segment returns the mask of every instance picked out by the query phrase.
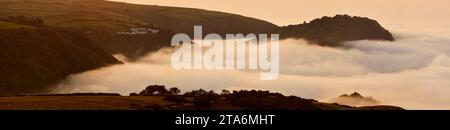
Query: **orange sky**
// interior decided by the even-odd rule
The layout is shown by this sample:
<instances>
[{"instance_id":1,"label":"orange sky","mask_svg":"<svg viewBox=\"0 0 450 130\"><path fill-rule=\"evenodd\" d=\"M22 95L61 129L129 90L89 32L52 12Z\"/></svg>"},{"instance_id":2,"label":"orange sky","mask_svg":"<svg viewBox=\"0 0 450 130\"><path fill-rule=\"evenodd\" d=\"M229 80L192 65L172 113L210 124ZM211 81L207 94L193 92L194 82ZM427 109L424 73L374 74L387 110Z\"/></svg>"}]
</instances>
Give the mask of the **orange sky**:
<instances>
[{"instance_id":1,"label":"orange sky","mask_svg":"<svg viewBox=\"0 0 450 130\"><path fill-rule=\"evenodd\" d=\"M314 18L327 15L328 16L338 14L348 14L352 15L365 16L376 19L383 20L383 24L409 24L404 21L415 23L428 23L432 20L441 20L441 17L445 17L445 19L450 19L450 8L447 7L450 5L450 0L275 0L277 1L269 0L113 0L116 1L144 4L199 8L234 13L266 20L279 25L295 24L304 21L309 21Z\"/></svg>"}]
</instances>

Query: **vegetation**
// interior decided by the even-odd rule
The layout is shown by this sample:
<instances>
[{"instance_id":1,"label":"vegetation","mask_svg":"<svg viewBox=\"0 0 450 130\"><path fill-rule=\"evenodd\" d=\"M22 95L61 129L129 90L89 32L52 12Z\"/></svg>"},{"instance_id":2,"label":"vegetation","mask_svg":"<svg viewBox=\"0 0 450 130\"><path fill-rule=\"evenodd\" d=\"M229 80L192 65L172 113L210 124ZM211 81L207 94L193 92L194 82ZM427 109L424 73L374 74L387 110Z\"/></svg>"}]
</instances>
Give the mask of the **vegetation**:
<instances>
[{"instance_id":1,"label":"vegetation","mask_svg":"<svg viewBox=\"0 0 450 130\"><path fill-rule=\"evenodd\" d=\"M143 5L129 4L125 3L99 0L73 0L69 1L53 0L29 0L25 1L21 0L0 1L0 3L3 7L0 11L0 18L7 18L11 16L17 16L24 15L27 17L40 18L46 25L57 27L75 29L80 29L88 34L88 38L111 54L122 53L132 60L148 53L170 45L170 41L172 36L177 33L185 33L193 35L193 25L202 25L204 34L215 33L222 34L251 33L260 34L277 33L281 34L281 38L304 38L308 40L312 43L327 46L341 46L340 42L351 40L362 40L366 39L377 40L393 40L392 35L374 20L358 17L353 17L345 15L338 15L334 17L325 17L302 24L283 27L279 27L269 22L239 15L198 9ZM130 28L142 28L140 27L152 28L156 28L160 30L158 34L136 35L117 35L117 32L130 30Z\"/></svg>"},{"instance_id":2,"label":"vegetation","mask_svg":"<svg viewBox=\"0 0 450 130\"><path fill-rule=\"evenodd\" d=\"M165 87L161 85L150 85L138 94L135 93L129 94L133 96L141 96L164 97L163 100L166 101L176 103L165 109L189 109L202 110L206 109L221 110L225 109L238 110L353 110L368 110L372 109L383 110L383 109L390 110L401 110L402 108L390 106L381 106L355 107L336 104L332 104L322 103L315 100L302 98L294 96L285 96L279 93L273 93L268 91L254 90L244 90L236 91L222 90L222 94L218 94L213 91L207 91L203 89L193 90L182 95L174 94L169 94ZM169 90L178 90L178 88L172 88Z\"/></svg>"},{"instance_id":3,"label":"vegetation","mask_svg":"<svg viewBox=\"0 0 450 130\"><path fill-rule=\"evenodd\" d=\"M69 94L46 94L38 95L40 94L36 95L18 95L18 97L23 96L121 96L120 94L114 93L71 93Z\"/></svg>"},{"instance_id":4,"label":"vegetation","mask_svg":"<svg viewBox=\"0 0 450 130\"><path fill-rule=\"evenodd\" d=\"M144 55L148 52L155 51L163 47L170 46L170 41L172 36L177 33L182 33L193 34L193 25L203 25L205 34L212 33L226 34L229 33L255 33L270 32L278 28L276 25L265 21L233 14L197 9L156 6L130 4L100 0L72 0L68 1L54 0L9 0L0 2L1 7L0 12L0 18L7 18L11 16L16 16L23 15L26 17L41 18L46 25L55 27L75 29L82 29L89 33L88 38L100 46L111 54L122 53L132 59ZM122 35L118 36L116 32L127 31L131 28L135 28L148 27L148 24L161 30L158 34L153 35L149 34L145 35Z\"/></svg>"},{"instance_id":5,"label":"vegetation","mask_svg":"<svg viewBox=\"0 0 450 130\"><path fill-rule=\"evenodd\" d=\"M340 15L333 17L325 17L302 24L284 27L280 27L265 21L233 14L197 9L156 6L130 4L100 0L72 0L68 1L54 0L9 0L0 2L0 65L0 95L34 94L48 92L50 85L58 83L69 75L103 67L108 65L121 63L110 55L120 53L133 60L148 53L168 46L173 35L177 33L193 34L193 25L203 25L204 34L213 33L223 34L232 33L281 33L282 38L305 38L320 45L333 46L339 46L341 41L366 39L383 40L394 40L391 34L377 22L368 18L352 17L345 15ZM225 101L229 103L244 104L233 100L221 100L226 97L216 100L216 94L201 90L182 95L195 99L196 104L207 106L220 104ZM137 96L168 95L177 95L181 92L174 90L155 89L133 94ZM154 33L150 33L126 35L120 35L120 32L129 31L137 28L158 30ZM223 91L224 96L232 93ZM278 100L277 95L273 100ZM257 100L249 98L245 100Z\"/></svg>"},{"instance_id":6,"label":"vegetation","mask_svg":"<svg viewBox=\"0 0 450 130\"><path fill-rule=\"evenodd\" d=\"M354 17L347 15L337 15L333 17L323 17L312 21L308 23L287 26L282 28L280 32L282 37L286 38L293 37L300 38L304 38L317 44L327 46L341 46L343 45L338 43L345 41L360 40L382 40L393 41L394 39L391 33L387 30L382 27L377 21L366 18L360 17Z\"/></svg>"},{"instance_id":7,"label":"vegetation","mask_svg":"<svg viewBox=\"0 0 450 130\"><path fill-rule=\"evenodd\" d=\"M227 94L217 94L212 91L194 90L181 95L145 95L123 96L112 93L85 93L63 94L37 95L6 97L0 97L0 110L404 110L403 108L391 106L375 106L355 107L336 104L322 103L314 100L291 96L285 96L281 94L267 91L247 90L234 91Z\"/></svg>"},{"instance_id":8,"label":"vegetation","mask_svg":"<svg viewBox=\"0 0 450 130\"><path fill-rule=\"evenodd\" d=\"M11 29L26 28L33 28L35 27L25 25L17 24L5 21L0 21L0 30L5 29Z\"/></svg>"},{"instance_id":9,"label":"vegetation","mask_svg":"<svg viewBox=\"0 0 450 130\"><path fill-rule=\"evenodd\" d=\"M24 28L4 29L0 30L0 62L0 94L1 96L10 95L27 94L46 93L52 88L48 86L56 84L71 74L78 73L103 67L108 65L121 63L90 40L81 32L74 30L61 29L47 26L33 26L33 28ZM13 23L22 26L27 26L34 25L30 21L27 25L23 25L19 24L27 21L17 21L20 23Z\"/></svg>"},{"instance_id":10,"label":"vegetation","mask_svg":"<svg viewBox=\"0 0 450 130\"><path fill-rule=\"evenodd\" d=\"M31 26L43 26L44 24L43 20L40 18L26 18L25 16L21 15L17 16L10 16L6 19L3 21L6 21L19 24Z\"/></svg>"},{"instance_id":11,"label":"vegetation","mask_svg":"<svg viewBox=\"0 0 450 130\"><path fill-rule=\"evenodd\" d=\"M0 97L0 110L151 110L164 109L168 109L175 103L162 100L165 97L141 96L98 96L94 95L78 96L69 95L59 96L49 96L42 95L38 96L30 96L8 97Z\"/></svg>"}]
</instances>

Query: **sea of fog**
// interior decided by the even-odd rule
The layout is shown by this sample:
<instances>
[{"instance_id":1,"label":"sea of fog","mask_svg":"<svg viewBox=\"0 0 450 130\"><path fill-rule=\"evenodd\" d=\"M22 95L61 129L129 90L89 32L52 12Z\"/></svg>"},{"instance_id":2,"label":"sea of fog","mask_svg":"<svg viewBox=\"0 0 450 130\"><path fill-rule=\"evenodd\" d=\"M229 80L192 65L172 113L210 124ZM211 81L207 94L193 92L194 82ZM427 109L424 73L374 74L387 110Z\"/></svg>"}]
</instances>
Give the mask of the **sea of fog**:
<instances>
[{"instance_id":1,"label":"sea of fog","mask_svg":"<svg viewBox=\"0 0 450 130\"><path fill-rule=\"evenodd\" d=\"M157 84L180 88L184 92L201 88L218 92L223 89L235 90L246 89L268 90L285 94L315 99L326 102L340 95L354 92L358 92L366 96L371 96L383 104L399 106L409 109L450 109L450 38L445 36L425 33L421 32L415 33L411 31L392 31L398 40L394 42L378 41L356 41L346 42L351 49L323 47L309 44L301 39L289 39L280 41L280 76L277 80L269 81L261 81L259 72L220 70L174 70L171 66L171 55L174 49L164 48L157 52L151 53L137 61L103 68L70 76L65 81L58 85L57 93L94 92L119 93L126 95L132 92L139 92L149 85ZM122 61L128 61L122 57Z\"/></svg>"}]
</instances>

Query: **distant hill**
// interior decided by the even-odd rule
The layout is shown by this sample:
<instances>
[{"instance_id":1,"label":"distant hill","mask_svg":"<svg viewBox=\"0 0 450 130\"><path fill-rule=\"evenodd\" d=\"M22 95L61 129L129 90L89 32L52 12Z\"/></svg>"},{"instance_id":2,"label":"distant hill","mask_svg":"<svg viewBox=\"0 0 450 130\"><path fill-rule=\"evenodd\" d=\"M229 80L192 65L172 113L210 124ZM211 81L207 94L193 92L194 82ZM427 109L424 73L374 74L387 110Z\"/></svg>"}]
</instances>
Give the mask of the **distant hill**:
<instances>
[{"instance_id":1,"label":"distant hill","mask_svg":"<svg viewBox=\"0 0 450 130\"><path fill-rule=\"evenodd\" d=\"M283 27L280 32L282 37L287 38L304 38L310 41L320 45L329 46L341 46L340 42L346 41L361 40L380 40L393 41L394 39L392 35L389 31L385 29L376 21L368 18L344 15L337 15L333 17L324 17L314 20L310 22L296 25L292 25Z\"/></svg>"},{"instance_id":2,"label":"distant hill","mask_svg":"<svg viewBox=\"0 0 450 130\"><path fill-rule=\"evenodd\" d=\"M373 106L380 105L380 102L376 100L371 97L367 97L363 96L360 94L356 92L353 92L355 93L348 95L349 94L345 94L331 100L330 102L336 103L344 105L357 106Z\"/></svg>"},{"instance_id":3,"label":"distant hill","mask_svg":"<svg viewBox=\"0 0 450 130\"><path fill-rule=\"evenodd\" d=\"M240 15L200 9L170 7L151 5L141 5L98 0L8 0L0 1L0 18L5 17L23 15L27 17L37 17L42 18L45 24L50 26L83 30L91 40L99 45L111 54L121 53L131 58L135 58L144 55L148 52L157 50L163 47L170 46L171 37L176 33L182 33L193 34L193 25L202 25L204 34L212 33L225 34L230 33L234 34L239 33L280 33L282 38L304 38L315 44L330 46L340 46L342 41L355 40L393 40L392 35L377 22L368 18L354 17L340 15L333 17L325 17L303 24L281 27L266 21ZM141 27L162 30L156 34L124 35L118 35L118 32L128 31L133 28L143 28Z\"/></svg>"},{"instance_id":4,"label":"distant hill","mask_svg":"<svg viewBox=\"0 0 450 130\"><path fill-rule=\"evenodd\" d=\"M120 62L113 57L97 45L92 42L83 34L79 32L54 28L45 26L31 26L1 21L0 25L10 25L5 29L0 29L0 96L22 94L45 93L52 87L49 86L57 83L65 78L69 75L95 69Z\"/></svg>"}]
</instances>

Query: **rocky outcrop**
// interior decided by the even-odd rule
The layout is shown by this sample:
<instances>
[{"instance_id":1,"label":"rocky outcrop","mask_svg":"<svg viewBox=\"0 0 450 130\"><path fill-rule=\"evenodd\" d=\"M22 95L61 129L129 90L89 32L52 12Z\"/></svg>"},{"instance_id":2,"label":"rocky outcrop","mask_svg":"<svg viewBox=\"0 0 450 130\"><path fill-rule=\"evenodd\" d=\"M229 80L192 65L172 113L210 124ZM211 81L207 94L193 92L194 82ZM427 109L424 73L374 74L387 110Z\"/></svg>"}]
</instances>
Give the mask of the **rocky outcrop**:
<instances>
[{"instance_id":1,"label":"rocky outcrop","mask_svg":"<svg viewBox=\"0 0 450 130\"><path fill-rule=\"evenodd\" d=\"M280 34L283 38L302 38L306 39L312 43L325 46L342 46L342 41L367 40L380 40L393 41L394 39L393 35L389 31L384 28L376 21L368 18L362 17L343 15L337 15L333 17L324 17L314 20L310 22L297 25L293 25L282 27Z\"/></svg>"}]
</instances>

